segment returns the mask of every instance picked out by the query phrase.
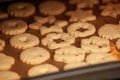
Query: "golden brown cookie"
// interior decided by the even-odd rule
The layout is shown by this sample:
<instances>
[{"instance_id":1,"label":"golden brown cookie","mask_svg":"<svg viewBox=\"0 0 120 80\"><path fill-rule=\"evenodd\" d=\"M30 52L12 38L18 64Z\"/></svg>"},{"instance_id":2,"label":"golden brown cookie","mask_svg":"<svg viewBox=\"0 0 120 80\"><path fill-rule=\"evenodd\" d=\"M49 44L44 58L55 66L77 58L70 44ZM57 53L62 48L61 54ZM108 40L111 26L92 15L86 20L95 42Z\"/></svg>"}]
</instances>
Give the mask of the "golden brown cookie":
<instances>
[{"instance_id":1,"label":"golden brown cookie","mask_svg":"<svg viewBox=\"0 0 120 80\"><path fill-rule=\"evenodd\" d=\"M28 17L34 14L35 12L35 8L33 4L25 2L15 2L17 3L13 3L9 5L7 11L8 9L8 13L12 16L17 17Z\"/></svg>"},{"instance_id":2,"label":"golden brown cookie","mask_svg":"<svg viewBox=\"0 0 120 80\"><path fill-rule=\"evenodd\" d=\"M63 13L66 9L66 7L62 2L58 1L54 1L48 0L50 1L46 1L40 4L39 7L39 11L45 15L58 15Z\"/></svg>"}]
</instances>

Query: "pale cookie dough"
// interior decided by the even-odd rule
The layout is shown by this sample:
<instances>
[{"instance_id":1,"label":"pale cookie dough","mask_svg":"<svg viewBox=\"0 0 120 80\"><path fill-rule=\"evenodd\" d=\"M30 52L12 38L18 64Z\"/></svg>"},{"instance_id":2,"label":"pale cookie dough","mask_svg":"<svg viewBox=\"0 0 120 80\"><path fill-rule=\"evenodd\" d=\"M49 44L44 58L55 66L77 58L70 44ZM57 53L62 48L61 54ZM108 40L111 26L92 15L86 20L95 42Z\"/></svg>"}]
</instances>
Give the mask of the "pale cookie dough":
<instances>
[{"instance_id":1,"label":"pale cookie dough","mask_svg":"<svg viewBox=\"0 0 120 80\"><path fill-rule=\"evenodd\" d=\"M116 57L113 55L109 53L91 53L91 54L87 56L86 61L87 62L91 64L98 64L102 63L111 62L117 61L117 57Z\"/></svg>"},{"instance_id":2,"label":"pale cookie dough","mask_svg":"<svg viewBox=\"0 0 120 80\"><path fill-rule=\"evenodd\" d=\"M18 19L8 19L6 20L5 20L0 23L0 27L2 31L2 33L6 34L7 35L14 35L18 34L23 33L27 30L27 23L25 21Z\"/></svg>"},{"instance_id":3,"label":"pale cookie dough","mask_svg":"<svg viewBox=\"0 0 120 80\"><path fill-rule=\"evenodd\" d=\"M76 46L66 46L68 47L64 47L56 50L54 56L54 60L59 62L70 63L75 63L82 62L84 60L85 56L85 51L83 49L75 47Z\"/></svg>"},{"instance_id":4,"label":"pale cookie dough","mask_svg":"<svg viewBox=\"0 0 120 80\"><path fill-rule=\"evenodd\" d=\"M62 48L68 46L69 46L73 43L75 42L75 38L71 36L67 33L51 33L47 35L46 36L45 38L41 39L41 44L48 47L50 49L55 49ZM62 40L62 42L58 42L58 43L53 40L57 40L58 39Z\"/></svg>"},{"instance_id":5,"label":"pale cookie dough","mask_svg":"<svg viewBox=\"0 0 120 80\"><path fill-rule=\"evenodd\" d=\"M7 54L1 53L0 54L0 71L3 70L9 70L15 62L15 59L13 57L9 56L5 55ZM0 80L1 80L1 79L0 78Z\"/></svg>"},{"instance_id":6,"label":"pale cookie dough","mask_svg":"<svg viewBox=\"0 0 120 80\"><path fill-rule=\"evenodd\" d=\"M58 72L59 70L56 66L49 64L42 64L40 65L34 66L28 70L28 73L27 73L29 77L33 77L46 74L51 73Z\"/></svg>"},{"instance_id":7,"label":"pale cookie dough","mask_svg":"<svg viewBox=\"0 0 120 80\"><path fill-rule=\"evenodd\" d=\"M96 16L94 14L93 16L93 11L91 10L86 10L78 9L74 11L70 11L66 12L66 15L70 17L69 20L69 22L75 22L79 21L84 22L96 20Z\"/></svg>"},{"instance_id":8,"label":"pale cookie dough","mask_svg":"<svg viewBox=\"0 0 120 80\"><path fill-rule=\"evenodd\" d=\"M20 76L18 73L11 71L0 71L0 80L20 80L21 77Z\"/></svg>"},{"instance_id":9,"label":"pale cookie dough","mask_svg":"<svg viewBox=\"0 0 120 80\"><path fill-rule=\"evenodd\" d=\"M57 33L62 33L63 31L64 30L60 27L56 25L52 25L49 27L45 26L41 26L40 29L40 31L41 35L45 35L52 32Z\"/></svg>"},{"instance_id":10,"label":"pale cookie dough","mask_svg":"<svg viewBox=\"0 0 120 80\"><path fill-rule=\"evenodd\" d=\"M118 50L120 50L120 39L118 39L115 44Z\"/></svg>"},{"instance_id":11,"label":"pale cookie dough","mask_svg":"<svg viewBox=\"0 0 120 80\"><path fill-rule=\"evenodd\" d=\"M29 23L29 27L30 29L39 30L42 25L40 22L34 22L30 24Z\"/></svg>"},{"instance_id":12,"label":"pale cookie dough","mask_svg":"<svg viewBox=\"0 0 120 80\"><path fill-rule=\"evenodd\" d=\"M89 7L87 8L92 8L94 4L98 4L99 2L99 0L69 0L69 3L72 4L76 4L77 6L77 8L84 8Z\"/></svg>"},{"instance_id":13,"label":"pale cookie dough","mask_svg":"<svg viewBox=\"0 0 120 80\"><path fill-rule=\"evenodd\" d=\"M1 39L0 40L0 51L2 51L4 49L5 45L5 41Z\"/></svg>"},{"instance_id":14,"label":"pale cookie dough","mask_svg":"<svg viewBox=\"0 0 120 80\"><path fill-rule=\"evenodd\" d=\"M53 24L60 27L64 27L68 25L68 21L66 20L58 20Z\"/></svg>"},{"instance_id":15,"label":"pale cookie dough","mask_svg":"<svg viewBox=\"0 0 120 80\"><path fill-rule=\"evenodd\" d=\"M111 50L110 45L110 43L108 39L104 39L100 37L96 36L93 36L87 39L82 39L81 42L81 48L85 50L85 51L89 53L94 52L109 52Z\"/></svg>"},{"instance_id":16,"label":"pale cookie dough","mask_svg":"<svg viewBox=\"0 0 120 80\"><path fill-rule=\"evenodd\" d=\"M86 62L80 62L76 63L71 63L65 64L64 69L65 70L73 69L83 67L89 66L90 64Z\"/></svg>"},{"instance_id":17,"label":"pale cookie dough","mask_svg":"<svg viewBox=\"0 0 120 80\"><path fill-rule=\"evenodd\" d=\"M8 14L4 12L2 12L0 10L0 19L3 19L8 18Z\"/></svg>"},{"instance_id":18,"label":"pale cookie dough","mask_svg":"<svg viewBox=\"0 0 120 80\"><path fill-rule=\"evenodd\" d=\"M38 64L42 64L40 63L44 62L50 58L50 54L46 49L39 47L31 47L33 48L29 48L22 51L20 55L20 60L25 63L28 64L34 65Z\"/></svg>"},{"instance_id":19,"label":"pale cookie dough","mask_svg":"<svg viewBox=\"0 0 120 80\"><path fill-rule=\"evenodd\" d=\"M114 3L116 4L110 3L108 3L108 4L104 6L100 6L100 7L102 10L101 15L104 16L109 16L115 18L119 15L120 15L120 3Z\"/></svg>"},{"instance_id":20,"label":"pale cookie dough","mask_svg":"<svg viewBox=\"0 0 120 80\"><path fill-rule=\"evenodd\" d=\"M76 23L72 23L72 24L68 26L67 31L69 34L75 37L86 37L91 35L95 33L96 30L94 25L90 23L78 22ZM78 29L83 29L81 30Z\"/></svg>"},{"instance_id":21,"label":"pale cookie dough","mask_svg":"<svg viewBox=\"0 0 120 80\"><path fill-rule=\"evenodd\" d=\"M50 1L46 1L40 4L39 7L39 11L45 15L58 15L63 13L66 9L66 7L62 2L58 1L52 1L48 0Z\"/></svg>"},{"instance_id":22,"label":"pale cookie dough","mask_svg":"<svg viewBox=\"0 0 120 80\"><path fill-rule=\"evenodd\" d=\"M16 17L28 17L34 14L35 12L35 8L33 4L25 2L15 2L17 3L13 3L9 5L7 10L10 15Z\"/></svg>"},{"instance_id":23,"label":"pale cookie dough","mask_svg":"<svg viewBox=\"0 0 120 80\"><path fill-rule=\"evenodd\" d=\"M120 31L120 25L112 24L106 24L102 26L101 26L98 31L98 35L104 38L112 40L113 39L115 39L120 38L120 33L119 35Z\"/></svg>"},{"instance_id":24,"label":"pale cookie dough","mask_svg":"<svg viewBox=\"0 0 120 80\"><path fill-rule=\"evenodd\" d=\"M22 33L24 34L19 34L12 37L11 36L10 42L11 46L15 48L22 49L30 48L31 47L35 46L39 44L39 38L36 36L32 34L28 33Z\"/></svg>"}]
</instances>

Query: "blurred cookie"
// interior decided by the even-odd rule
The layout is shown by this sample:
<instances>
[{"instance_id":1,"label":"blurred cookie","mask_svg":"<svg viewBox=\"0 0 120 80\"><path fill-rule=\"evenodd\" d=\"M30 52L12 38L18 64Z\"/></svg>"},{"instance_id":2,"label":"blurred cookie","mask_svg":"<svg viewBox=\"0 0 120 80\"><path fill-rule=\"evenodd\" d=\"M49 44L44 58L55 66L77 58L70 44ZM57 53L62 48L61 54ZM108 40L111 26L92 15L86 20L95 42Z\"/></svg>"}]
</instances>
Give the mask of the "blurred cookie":
<instances>
[{"instance_id":1,"label":"blurred cookie","mask_svg":"<svg viewBox=\"0 0 120 80\"><path fill-rule=\"evenodd\" d=\"M85 56L85 51L83 49L75 47L76 46L69 46L65 47L55 50L54 59L56 61L66 63L75 63L82 62L84 60Z\"/></svg>"},{"instance_id":2,"label":"blurred cookie","mask_svg":"<svg viewBox=\"0 0 120 80\"><path fill-rule=\"evenodd\" d=\"M59 70L57 67L51 64L42 64L40 65L34 66L28 70L28 76L30 77L34 77L40 75L42 75L50 73L58 72Z\"/></svg>"},{"instance_id":3,"label":"blurred cookie","mask_svg":"<svg viewBox=\"0 0 120 80\"><path fill-rule=\"evenodd\" d=\"M98 31L98 35L102 37L103 38L110 39L111 40L115 39L120 38L120 33L119 35L120 31L120 25L112 24L106 24L102 26L101 26Z\"/></svg>"},{"instance_id":4,"label":"blurred cookie","mask_svg":"<svg viewBox=\"0 0 120 80\"><path fill-rule=\"evenodd\" d=\"M75 22L77 23L73 23L68 26L67 31L71 36L78 37L86 37L91 35L95 33L96 30L94 25L90 23L80 22Z\"/></svg>"},{"instance_id":5,"label":"blurred cookie","mask_svg":"<svg viewBox=\"0 0 120 80\"><path fill-rule=\"evenodd\" d=\"M68 46L69 46L73 43L75 42L75 38L72 36L71 36L67 33L51 33L47 35L42 39L41 40L41 44L48 47L50 49L55 49L62 48ZM56 40L62 40L60 42L54 41Z\"/></svg>"},{"instance_id":6,"label":"blurred cookie","mask_svg":"<svg viewBox=\"0 0 120 80\"><path fill-rule=\"evenodd\" d=\"M0 54L0 70L9 70L15 62L15 59L13 57L9 56L5 55L7 54L1 53Z\"/></svg>"},{"instance_id":7,"label":"blurred cookie","mask_svg":"<svg viewBox=\"0 0 120 80\"><path fill-rule=\"evenodd\" d=\"M39 64L43 62L44 62L50 58L50 54L46 49L39 47L31 47L33 48L29 48L22 51L20 55L20 60L25 63L28 64L34 65Z\"/></svg>"},{"instance_id":8,"label":"blurred cookie","mask_svg":"<svg viewBox=\"0 0 120 80\"><path fill-rule=\"evenodd\" d=\"M8 13L2 12L0 10L0 19L3 19L8 18Z\"/></svg>"},{"instance_id":9,"label":"blurred cookie","mask_svg":"<svg viewBox=\"0 0 120 80\"><path fill-rule=\"evenodd\" d=\"M27 30L27 23L25 21L18 19L9 19L2 21L0 24L0 29L3 31L1 32L7 35L14 35L18 34L23 33Z\"/></svg>"},{"instance_id":10,"label":"blurred cookie","mask_svg":"<svg viewBox=\"0 0 120 80\"><path fill-rule=\"evenodd\" d=\"M34 23L29 24L29 29L39 30L42 25L41 23L37 22L32 22Z\"/></svg>"},{"instance_id":11,"label":"blurred cookie","mask_svg":"<svg viewBox=\"0 0 120 80\"><path fill-rule=\"evenodd\" d=\"M22 49L30 48L31 47L35 46L39 44L39 38L36 36L32 34L28 33L22 33L24 34L19 34L12 37L11 36L10 42L11 46L15 48Z\"/></svg>"},{"instance_id":12,"label":"blurred cookie","mask_svg":"<svg viewBox=\"0 0 120 80\"><path fill-rule=\"evenodd\" d=\"M50 1L46 1L40 4L39 7L39 11L45 15L58 15L63 13L66 9L66 7L62 2L58 1L52 1L48 0Z\"/></svg>"},{"instance_id":13,"label":"blurred cookie","mask_svg":"<svg viewBox=\"0 0 120 80\"><path fill-rule=\"evenodd\" d=\"M94 4L98 4L99 2L99 0L69 0L69 3L72 4L76 4L77 6L77 8L87 8L85 7L89 8L92 8Z\"/></svg>"},{"instance_id":14,"label":"blurred cookie","mask_svg":"<svg viewBox=\"0 0 120 80\"><path fill-rule=\"evenodd\" d=\"M2 51L4 49L5 45L5 41L1 39L0 40L0 51Z\"/></svg>"},{"instance_id":15,"label":"blurred cookie","mask_svg":"<svg viewBox=\"0 0 120 80\"><path fill-rule=\"evenodd\" d=\"M8 13L12 16L17 17L28 17L34 14L35 12L35 8L33 4L25 2L15 2L17 3L13 3L9 5L7 11L8 9Z\"/></svg>"},{"instance_id":16,"label":"blurred cookie","mask_svg":"<svg viewBox=\"0 0 120 80\"><path fill-rule=\"evenodd\" d=\"M0 71L0 80L20 80L21 77L20 76L18 73L11 71Z\"/></svg>"},{"instance_id":17,"label":"blurred cookie","mask_svg":"<svg viewBox=\"0 0 120 80\"><path fill-rule=\"evenodd\" d=\"M96 20L96 16L94 14L93 16L93 11L91 10L84 10L78 9L74 11L70 11L66 12L66 15L70 17L69 20L69 22L75 22L79 21L84 22Z\"/></svg>"},{"instance_id":18,"label":"blurred cookie","mask_svg":"<svg viewBox=\"0 0 120 80\"><path fill-rule=\"evenodd\" d=\"M83 67L91 65L90 64L86 62L80 62L76 63L71 63L65 64L64 69L65 70L73 69Z\"/></svg>"},{"instance_id":19,"label":"blurred cookie","mask_svg":"<svg viewBox=\"0 0 120 80\"><path fill-rule=\"evenodd\" d=\"M110 3L108 3L108 4L104 6L100 6L100 7L102 10L101 15L104 16L109 16L115 18L119 15L120 15L120 3L114 3L116 4Z\"/></svg>"},{"instance_id":20,"label":"blurred cookie","mask_svg":"<svg viewBox=\"0 0 120 80\"><path fill-rule=\"evenodd\" d=\"M120 50L120 39L118 39L115 44L118 50Z\"/></svg>"},{"instance_id":21,"label":"blurred cookie","mask_svg":"<svg viewBox=\"0 0 120 80\"><path fill-rule=\"evenodd\" d=\"M110 43L108 39L104 39L100 37L96 36L93 36L87 39L82 39L81 42L81 48L85 50L87 53L96 52L109 52L111 50L110 45Z\"/></svg>"},{"instance_id":22,"label":"blurred cookie","mask_svg":"<svg viewBox=\"0 0 120 80\"><path fill-rule=\"evenodd\" d=\"M58 26L54 25L53 25L49 27L45 26L41 26L40 28L40 32L42 36L43 35L54 32L56 33L60 33L63 32L62 28Z\"/></svg>"},{"instance_id":23,"label":"blurred cookie","mask_svg":"<svg viewBox=\"0 0 120 80\"><path fill-rule=\"evenodd\" d=\"M98 64L102 63L111 62L117 61L117 58L113 55L109 53L91 53L91 54L87 56L86 61L87 62L91 64Z\"/></svg>"}]
</instances>

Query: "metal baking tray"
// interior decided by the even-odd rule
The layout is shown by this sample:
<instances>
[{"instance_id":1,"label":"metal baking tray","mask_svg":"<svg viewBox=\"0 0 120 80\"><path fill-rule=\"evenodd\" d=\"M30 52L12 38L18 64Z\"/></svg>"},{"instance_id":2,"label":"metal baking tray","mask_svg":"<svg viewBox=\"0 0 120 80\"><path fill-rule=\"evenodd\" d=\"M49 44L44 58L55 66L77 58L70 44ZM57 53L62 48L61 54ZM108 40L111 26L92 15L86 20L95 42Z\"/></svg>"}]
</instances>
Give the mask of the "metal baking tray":
<instances>
[{"instance_id":1,"label":"metal baking tray","mask_svg":"<svg viewBox=\"0 0 120 80\"><path fill-rule=\"evenodd\" d=\"M109 62L111 63L106 63L95 65L90 66L86 67L79 68L66 71L64 71L56 73L46 75L42 76L38 76L33 78L27 78L22 80L119 80L120 78L120 62Z\"/></svg>"},{"instance_id":2,"label":"metal baking tray","mask_svg":"<svg viewBox=\"0 0 120 80\"><path fill-rule=\"evenodd\" d=\"M70 70L63 71L55 73L48 74L41 76L34 77L32 78L26 78L21 80L120 80L120 62L108 62L110 63L105 63L89 66L83 67ZM20 0L0 0L0 4L5 3L23 1L24 0ZM28 1L30 0L25 0L24 1ZM43 0L39 0L41 1Z\"/></svg>"}]
</instances>

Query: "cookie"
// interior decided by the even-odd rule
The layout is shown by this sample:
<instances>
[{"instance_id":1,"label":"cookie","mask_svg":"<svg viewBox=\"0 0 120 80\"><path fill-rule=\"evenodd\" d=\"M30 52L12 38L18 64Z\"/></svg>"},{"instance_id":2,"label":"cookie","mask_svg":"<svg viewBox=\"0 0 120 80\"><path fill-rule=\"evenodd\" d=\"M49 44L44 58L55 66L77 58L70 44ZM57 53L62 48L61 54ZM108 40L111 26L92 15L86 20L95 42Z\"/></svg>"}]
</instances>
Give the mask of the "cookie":
<instances>
[{"instance_id":1,"label":"cookie","mask_svg":"<svg viewBox=\"0 0 120 80\"><path fill-rule=\"evenodd\" d=\"M102 26L101 26L98 31L98 35L102 37L103 38L110 39L111 40L115 39L120 38L120 33L119 35L120 31L120 25L112 24L106 24Z\"/></svg>"},{"instance_id":2,"label":"cookie","mask_svg":"<svg viewBox=\"0 0 120 80\"><path fill-rule=\"evenodd\" d=\"M102 3L107 3L114 2L118 2L118 0L102 0Z\"/></svg>"},{"instance_id":3,"label":"cookie","mask_svg":"<svg viewBox=\"0 0 120 80\"><path fill-rule=\"evenodd\" d=\"M16 17L28 17L34 14L36 10L35 9L34 5L30 3L24 2L15 2L17 3L13 3L9 5L7 10L10 15Z\"/></svg>"},{"instance_id":4,"label":"cookie","mask_svg":"<svg viewBox=\"0 0 120 80\"><path fill-rule=\"evenodd\" d=\"M120 3L114 3L116 4L110 3L108 3L108 4L104 6L100 6L101 10L102 8L102 13L101 11L100 15L105 16L109 16L115 18L117 18L118 15L120 15L120 8L119 10L120 6Z\"/></svg>"},{"instance_id":5,"label":"cookie","mask_svg":"<svg viewBox=\"0 0 120 80\"><path fill-rule=\"evenodd\" d=\"M14 58L3 53L0 53L0 60L1 58L0 63L0 70L9 70L15 62L15 59Z\"/></svg>"},{"instance_id":6,"label":"cookie","mask_svg":"<svg viewBox=\"0 0 120 80\"><path fill-rule=\"evenodd\" d=\"M67 33L51 33L47 35L46 34L45 38L41 39L41 44L48 47L50 49L55 49L62 48L68 46L69 46L73 43L75 42L75 38L71 36ZM55 40L62 40L60 42L56 42Z\"/></svg>"},{"instance_id":7,"label":"cookie","mask_svg":"<svg viewBox=\"0 0 120 80\"><path fill-rule=\"evenodd\" d=\"M5 45L5 41L1 39L0 40L0 51L2 51L4 49Z\"/></svg>"},{"instance_id":8,"label":"cookie","mask_svg":"<svg viewBox=\"0 0 120 80\"><path fill-rule=\"evenodd\" d=\"M98 4L99 2L99 0L69 0L69 3L72 4L76 4L77 6L77 8L87 8L85 7L89 8L92 8L94 4Z\"/></svg>"},{"instance_id":9,"label":"cookie","mask_svg":"<svg viewBox=\"0 0 120 80\"><path fill-rule=\"evenodd\" d=\"M93 11L91 10L86 10L78 9L74 11L70 11L66 12L66 15L70 17L69 20L69 22L75 22L79 21L84 22L96 20L96 16L94 14L93 16Z\"/></svg>"},{"instance_id":10,"label":"cookie","mask_svg":"<svg viewBox=\"0 0 120 80\"><path fill-rule=\"evenodd\" d=\"M82 39L81 42L81 48L85 50L85 51L89 53L94 52L109 52L111 50L110 45L110 43L108 39L104 39L100 37L96 36L93 36L87 39Z\"/></svg>"},{"instance_id":11,"label":"cookie","mask_svg":"<svg viewBox=\"0 0 120 80\"><path fill-rule=\"evenodd\" d=\"M58 15L63 13L66 9L66 7L62 2L58 1L46 1L44 2L38 5L40 6L37 8L39 8L39 12L43 13L45 15ZM52 5L51 6L51 4L52 4Z\"/></svg>"},{"instance_id":12,"label":"cookie","mask_svg":"<svg viewBox=\"0 0 120 80\"><path fill-rule=\"evenodd\" d=\"M0 19L3 19L8 18L8 14L4 12L2 12L0 10Z\"/></svg>"},{"instance_id":13,"label":"cookie","mask_svg":"<svg viewBox=\"0 0 120 80\"><path fill-rule=\"evenodd\" d=\"M45 35L52 32L59 33L63 32L63 29L61 27L54 25L53 25L49 27L45 26L41 26L40 29L40 33L41 35Z\"/></svg>"},{"instance_id":14,"label":"cookie","mask_svg":"<svg viewBox=\"0 0 120 80\"><path fill-rule=\"evenodd\" d=\"M68 25L68 21L66 20L58 20L53 24L60 27L64 27Z\"/></svg>"},{"instance_id":15,"label":"cookie","mask_svg":"<svg viewBox=\"0 0 120 80\"><path fill-rule=\"evenodd\" d=\"M34 65L38 64L42 64L40 63L44 62L50 58L50 54L46 49L39 47L31 47L33 48L29 48L22 51L20 55L20 60L25 63L28 64Z\"/></svg>"},{"instance_id":16,"label":"cookie","mask_svg":"<svg viewBox=\"0 0 120 80\"><path fill-rule=\"evenodd\" d=\"M54 59L55 61L67 63L75 63L82 62L84 60L85 56L85 51L83 49L75 47L76 46L69 46L65 47L55 50Z\"/></svg>"},{"instance_id":17,"label":"cookie","mask_svg":"<svg viewBox=\"0 0 120 80\"><path fill-rule=\"evenodd\" d=\"M20 80L21 77L20 76L18 73L11 71L0 71L0 80Z\"/></svg>"},{"instance_id":18,"label":"cookie","mask_svg":"<svg viewBox=\"0 0 120 80\"><path fill-rule=\"evenodd\" d=\"M32 34L28 33L22 33L24 34L19 34L12 37L11 36L10 42L11 46L15 48L22 49L30 48L31 47L35 46L39 44L39 38L36 36Z\"/></svg>"},{"instance_id":19,"label":"cookie","mask_svg":"<svg viewBox=\"0 0 120 80\"><path fill-rule=\"evenodd\" d=\"M64 69L65 70L73 69L83 67L91 65L90 64L86 62L80 62L76 63L71 63L65 64Z\"/></svg>"},{"instance_id":20,"label":"cookie","mask_svg":"<svg viewBox=\"0 0 120 80\"><path fill-rule=\"evenodd\" d=\"M47 23L52 24L56 21L56 17L52 15L44 17L38 16L34 16L33 19L38 22L42 24L43 24Z\"/></svg>"},{"instance_id":21,"label":"cookie","mask_svg":"<svg viewBox=\"0 0 120 80\"><path fill-rule=\"evenodd\" d=\"M48 17L35 16L33 16L33 18L35 21L41 23L39 24L44 24L48 22Z\"/></svg>"},{"instance_id":22,"label":"cookie","mask_svg":"<svg viewBox=\"0 0 120 80\"><path fill-rule=\"evenodd\" d=\"M98 64L102 63L111 62L117 61L117 58L113 55L109 53L92 53L86 57L86 62L87 62L91 64Z\"/></svg>"},{"instance_id":23,"label":"cookie","mask_svg":"<svg viewBox=\"0 0 120 80\"><path fill-rule=\"evenodd\" d=\"M27 23L25 21L18 19L9 19L5 20L0 23L0 27L2 31L2 33L6 34L7 35L14 35L24 33L27 29Z\"/></svg>"},{"instance_id":24,"label":"cookie","mask_svg":"<svg viewBox=\"0 0 120 80\"><path fill-rule=\"evenodd\" d=\"M34 23L29 24L29 29L39 30L42 25L41 23L37 22L32 22Z\"/></svg>"},{"instance_id":25,"label":"cookie","mask_svg":"<svg viewBox=\"0 0 120 80\"><path fill-rule=\"evenodd\" d=\"M120 50L120 39L118 39L115 44L117 49Z\"/></svg>"},{"instance_id":26,"label":"cookie","mask_svg":"<svg viewBox=\"0 0 120 80\"><path fill-rule=\"evenodd\" d=\"M46 74L50 73L48 74L52 73L60 71L59 70L56 66L49 64L45 63L47 64L36 65L38 66L33 66L33 67L29 69L27 73L29 77L33 77Z\"/></svg>"},{"instance_id":27,"label":"cookie","mask_svg":"<svg viewBox=\"0 0 120 80\"><path fill-rule=\"evenodd\" d=\"M75 22L77 23L73 23L68 26L67 31L69 34L75 37L86 37L91 35L95 33L96 30L94 25L90 23L80 22Z\"/></svg>"}]
</instances>

